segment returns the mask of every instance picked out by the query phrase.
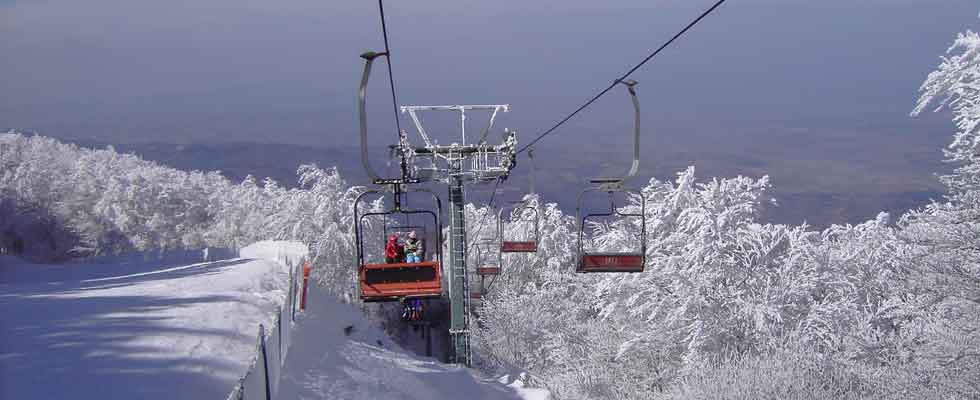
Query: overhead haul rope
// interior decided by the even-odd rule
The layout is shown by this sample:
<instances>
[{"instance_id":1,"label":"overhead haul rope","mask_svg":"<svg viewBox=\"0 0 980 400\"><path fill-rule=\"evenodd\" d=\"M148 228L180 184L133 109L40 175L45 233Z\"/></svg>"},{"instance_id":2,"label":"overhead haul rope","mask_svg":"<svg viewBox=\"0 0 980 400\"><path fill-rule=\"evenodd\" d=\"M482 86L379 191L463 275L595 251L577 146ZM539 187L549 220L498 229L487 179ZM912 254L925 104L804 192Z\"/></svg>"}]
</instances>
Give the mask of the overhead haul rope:
<instances>
[{"instance_id":1,"label":"overhead haul rope","mask_svg":"<svg viewBox=\"0 0 980 400\"><path fill-rule=\"evenodd\" d=\"M394 114L396 125L396 136L400 136L401 132L398 105L395 88L395 82L393 75L391 61L391 53L388 38L383 4L383 0L378 1L385 48L386 58L393 105Z\"/></svg>"},{"instance_id":2,"label":"overhead haul rope","mask_svg":"<svg viewBox=\"0 0 980 400\"><path fill-rule=\"evenodd\" d=\"M628 78L634 72L661 52L719 7L728 0L720 0L704 12L676 34L669 40L623 75L615 80L607 87L577 109L520 149L518 154L525 151L540 140L554 131L577 114L589 106L616 86L620 82Z\"/></svg>"}]
</instances>

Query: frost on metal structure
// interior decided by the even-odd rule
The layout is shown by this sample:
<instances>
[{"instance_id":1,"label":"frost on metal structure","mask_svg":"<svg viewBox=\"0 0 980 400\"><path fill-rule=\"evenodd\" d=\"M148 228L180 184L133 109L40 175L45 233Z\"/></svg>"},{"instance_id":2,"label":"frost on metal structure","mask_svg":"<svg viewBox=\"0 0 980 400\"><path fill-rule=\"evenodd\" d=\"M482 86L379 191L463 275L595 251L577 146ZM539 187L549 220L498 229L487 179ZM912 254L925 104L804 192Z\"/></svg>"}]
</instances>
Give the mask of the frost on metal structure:
<instances>
[{"instance_id":1,"label":"frost on metal structure","mask_svg":"<svg viewBox=\"0 0 980 400\"><path fill-rule=\"evenodd\" d=\"M426 159L426 166L413 165L413 173L421 180L436 180L449 182L451 178L457 178L466 182L485 181L506 178L515 163L517 141L515 132L505 129L503 142L495 145L488 144L486 138L493 127L499 112L509 112L509 105L441 105L439 106L400 106L401 112L410 116L424 145L402 151L409 151L419 160ZM425 128L419 115L420 111L451 111L458 112L460 117L460 141L447 145L442 145L432 138ZM483 111L490 112L489 120L477 141L468 143L467 138L466 123L468 111Z\"/></svg>"},{"instance_id":2,"label":"frost on metal structure","mask_svg":"<svg viewBox=\"0 0 980 400\"><path fill-rule=\"evenodd\" d=\"M468 183L488 182L506 178L515 165L517 140L515 132L505 129L502 142L494 145L486 142L487 136L492 128L499 112L509 112L509 105L445 105L441 106L400 106L401 112L410 116L425 146L399 150L403 154L409 153L414 157L410 173L419 181L439 181L448 184L450 205L449 264L450 335L452 348L452 362L471 365L469 318L470 299L466 267L466 237L464 215L464 185ZM460 140L449 145L441 145L433 139L425 129L419 116L420 111L447 111L458 112L460 116ZM489 121L477 141L468 143L466 135L467 112L484 111L490 113ZM416 165L424 160L425 166Z\"/></svg>"}]
</instances>

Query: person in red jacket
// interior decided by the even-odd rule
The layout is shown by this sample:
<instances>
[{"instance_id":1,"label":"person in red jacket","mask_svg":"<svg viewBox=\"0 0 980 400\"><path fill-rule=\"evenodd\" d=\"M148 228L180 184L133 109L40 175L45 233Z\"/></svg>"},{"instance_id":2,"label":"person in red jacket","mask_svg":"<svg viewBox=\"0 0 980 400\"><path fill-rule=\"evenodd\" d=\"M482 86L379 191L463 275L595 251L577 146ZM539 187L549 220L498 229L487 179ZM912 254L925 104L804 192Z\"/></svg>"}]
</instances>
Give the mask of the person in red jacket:
<instances>
[{"instance_id":1,"label":"person in red jacket","mask_svg":"<svg viewBox=\"0 0 980 400\"><path fill-rule=\"evenodd\" d=\"M392 234L389 238L385 248L385 262L389 264L401 262L401 255L404 254L403 247L398 241L398 235Z\"/></svg>"}]
</instances>

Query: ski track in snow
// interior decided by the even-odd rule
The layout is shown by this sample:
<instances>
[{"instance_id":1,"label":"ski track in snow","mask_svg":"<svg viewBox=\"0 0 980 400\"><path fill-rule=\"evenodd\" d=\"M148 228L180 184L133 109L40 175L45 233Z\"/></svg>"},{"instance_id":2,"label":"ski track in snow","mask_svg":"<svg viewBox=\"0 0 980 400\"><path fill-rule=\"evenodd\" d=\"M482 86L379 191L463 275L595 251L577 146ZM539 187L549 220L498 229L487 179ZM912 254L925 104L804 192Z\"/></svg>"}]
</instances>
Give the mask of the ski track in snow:
<instances>
[{"instance_id":1,"label":"ski track in snow","mask_svg":"<svg viewBox=\"0 0 980 400\"><path fill-rule=\"evenodd\" d=\"M277 305L285 298L288 276L287 268L273 261L233 259L221 261L178 266L147 263L139 265L111 266L101 265L88 266L72 265L59 266L7 265L0 267L0 371L0 399L52 399L75 398L124 399L207 399L224 398L247 368L254 351L258 324L271 325ZM65 276L82 278L64 281Z\"/></svg>"}]
</instances>

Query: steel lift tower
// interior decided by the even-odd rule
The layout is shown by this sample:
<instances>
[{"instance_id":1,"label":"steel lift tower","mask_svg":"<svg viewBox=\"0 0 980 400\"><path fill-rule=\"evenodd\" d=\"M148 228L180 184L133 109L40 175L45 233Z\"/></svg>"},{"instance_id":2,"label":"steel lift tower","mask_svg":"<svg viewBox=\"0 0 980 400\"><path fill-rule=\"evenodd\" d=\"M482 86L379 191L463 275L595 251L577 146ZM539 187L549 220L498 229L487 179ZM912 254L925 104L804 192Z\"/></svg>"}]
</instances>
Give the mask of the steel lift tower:
<instances>
[{"instance_id":1,"label":"steel lift tower","mask_svg":"<svg viewBox=\"0 0 980 400\"><path fill-rule=\"evenodd\" d=\"M374 183L380 185L397 185L435 182L447 184L449 197L449 229L448 296L450 303L450 324L449 331L452 345L451 362L469 366L471 362L469 319L469 302L466 267L467 251L464 205L466 185L484 183L505 179L516 164L517 132L505 129L500 144L488 144L487 139L499 113L509 111L509 105L453 105L431 106L401 106L400 111L410 117L421 140L421 145L414 145L408 138L407 132L399 132L399 143L390 147L401 160L402 177L397 179L381 179L370 166L367 158L365 94L373 59L388 54L369 52L361 56L366 60L359 93L359 109L363 163ZM446 111L459 113L460 140L443 146L424 128L420 112ZM467 141L466 121L468 114L477 113L490 113L488 122L476 140Z\"/></svg>"}]
</instances>

